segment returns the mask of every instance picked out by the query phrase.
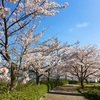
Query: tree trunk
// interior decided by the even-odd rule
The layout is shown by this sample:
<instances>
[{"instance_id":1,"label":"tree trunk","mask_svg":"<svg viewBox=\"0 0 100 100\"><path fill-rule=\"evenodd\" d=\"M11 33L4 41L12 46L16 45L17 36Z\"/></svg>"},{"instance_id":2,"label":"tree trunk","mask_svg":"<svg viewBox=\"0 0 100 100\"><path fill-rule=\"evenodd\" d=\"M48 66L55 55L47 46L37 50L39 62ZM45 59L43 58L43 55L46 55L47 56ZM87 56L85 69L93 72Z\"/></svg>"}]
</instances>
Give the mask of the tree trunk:
<instances>
[{"instance_id":1,"label":"tree trunk","mask_svg":"<svg viewBox=\"0 0 100 100\"><path fill-rule=\"evenodd\" d=\"M12 62L11 65L11 81L10 86L10 90L14 90L12 89L16 88L16 71L17 65L16 64Z\"/></svg>"},{"instance_id":2,"label":"tree trunk","mask_svg":"<svg viewBox=\"0 0 100 100\"><path fill-rule=\"evenodd\" d=\"M48 76L47 80L49 83L50 80Z\"/></svg>"},{"instance_id":3,"label":"tree trunk","mask_svg":"<svg viewBox=\"0 0 100 100\"><path fill-rule=\"evenodd\" d=\"M38 86L39 82L39 76L37 71L36 73L36 83Z\"/></svg>"},{"instance_id":4,"label":"tree trunk","mask_svg":"<svg viewBox=\"0 0 100 100\"><path fill-rule=\"evenodd\" d=\"M36 83L38 86L39 82L39 77L37 77L36 79Z\"/></svg>"},{"instance_id":5,"label":"tree trunk","mask_svg":"<svg viewBox=\"0 0 100 100\"><path fill-rule=\"evenodd\" d=\"M47 79L48 83L50 80L49 76L50 77L49 69L48 71L48 75Z\"/></svg>"},{"instance_id":6,"label":"tree trunk","mask_svg":"<svg viewBox=\"0 0 100 100\"><path fill-rule=\"evenodd\" d=\"M86 83L88 84L89 83L87 79L85 79Z\"/></svg>"},{"instance_id":7,"label":"tree trunk","mask_svg":"<svg viewBox=\"0 0 100 100\"><path fill-rule=\"evenodd\" d=\"M60 76L58 74L56 81L56 86L57 86L60 79Z\"/></svg>"},{"instance_id":8,"label":"tree trunk","mask_svg":"<svg viewBox=\"0 0 100 100\"><path fill-rule=\"evenodd\" d=\"M84 82L83 84L84 80L82 79L80 80L82 89L84 88Z\"/></svg>"}]
</instances>

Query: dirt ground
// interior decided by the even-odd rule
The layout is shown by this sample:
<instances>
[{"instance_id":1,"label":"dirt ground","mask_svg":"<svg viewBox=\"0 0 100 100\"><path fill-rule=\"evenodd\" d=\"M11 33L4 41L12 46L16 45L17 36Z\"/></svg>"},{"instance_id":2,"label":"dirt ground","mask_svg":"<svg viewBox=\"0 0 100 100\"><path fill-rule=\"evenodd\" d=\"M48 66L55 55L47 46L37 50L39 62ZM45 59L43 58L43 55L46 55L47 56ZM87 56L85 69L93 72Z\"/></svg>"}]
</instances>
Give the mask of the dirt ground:
<instances>
[{"instance_id":1,"label":"dirt ground","mask_svg":"<svg viewBox=\"0 0 100 100\"><path fill-rule=\"evenodd\" d=\"M69 85L59 86L57 87L53 90L46 94L41 100L89 100L87 99L81 94L76 90L77 85L73 85L71 84Z\"/></svg>"}]
</instances>

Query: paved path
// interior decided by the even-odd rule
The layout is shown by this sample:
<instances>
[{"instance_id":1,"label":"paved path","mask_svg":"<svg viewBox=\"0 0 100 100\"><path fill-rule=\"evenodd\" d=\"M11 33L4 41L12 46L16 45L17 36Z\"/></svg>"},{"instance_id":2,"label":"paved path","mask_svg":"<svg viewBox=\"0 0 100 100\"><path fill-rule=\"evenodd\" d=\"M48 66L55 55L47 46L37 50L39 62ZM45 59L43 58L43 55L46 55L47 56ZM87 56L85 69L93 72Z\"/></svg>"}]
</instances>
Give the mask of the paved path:
<instances>
[{"instance_id":1,"label":"paved path","mask_svg":"<svg viewBox=\"0 0 100 100\"><path fill-rule=\"evenodd\" d=\"M56 87L55 89L46 94L44 98L41 99L43 100L88 100L84 98L82 94L78 93L76 89L77 85L74 85L70 84L72 85L68 85L60 86Z\"/></svg>"}]
</instances>

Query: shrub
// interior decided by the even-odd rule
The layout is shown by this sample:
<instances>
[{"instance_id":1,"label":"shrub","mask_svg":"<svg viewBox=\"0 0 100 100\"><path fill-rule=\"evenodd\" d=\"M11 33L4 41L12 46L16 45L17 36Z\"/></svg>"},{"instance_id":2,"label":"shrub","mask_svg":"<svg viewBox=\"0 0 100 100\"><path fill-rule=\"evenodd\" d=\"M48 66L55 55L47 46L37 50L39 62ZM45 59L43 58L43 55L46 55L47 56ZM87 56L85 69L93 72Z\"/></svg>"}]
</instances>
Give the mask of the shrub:
<instances>
[{"instance_id":1,"label":"shrub","mask_svg":"<svg viewBox=\"0 0 100 100\"><path fill-rule=\"evenodd\" d=\"M97 89L93 89L95 90L87 91L86 95L87 93L87 95L90 99L91 100L100 100L100 91Z\"/></svg>"},{"instance_id":2,"label":"shrub","mask_svg":"<svg viewBox=\"0 0 100 100\"><path fill-rule=\"evenodd\" d=\"M42 84L42 85L29 86L25 88L23 88L19 90L15 90L9 93L6 93L0 94L0 100L39 100L47 91L47 86Z\"/></svg>"},{"instance_id":3,"label":"shrub","mask_svg":"<svg viewBox=\"0 0 100 100\"><path fill-rule=\"evenodd\" d=\"M0 95L0 100L38 100L46 93L50 90L57 86L58 85L62 85L67 83L68 81L63 80L59 80L57 83L56 80L50 80L49 82L47 81L41 82L41 85L29 85L34 81L31 81L26 84L18 83L18 85L16 89L16 90L13 91L9 93L4 92L0 91L2 92ZM6 84L3 85L6 86ZM0 86L2 86L1 84Z\"/></svg>"},{"instance_id":4,"label":"shrub","mask_svg":"<svg viewBox=\"0 0 100 100\"><path fill-rule=\"evenodd\" d=\"M7 82L0 82L0 86L7 86Z\"/></svg>"},{"instance_id":5,"label":"shrub","mask_svg":"<svg viewBox=\"0 0 100 100\"><path fill-rule=\"evenodd\" d=\"M48 91L52 89L57 86L56 83L56 81L55 80L51 80L48 82L47 80L39 83L47 85L48 89Z\"/></svg>"},{"instance_id":6,"label":"shrub","mask_svg":"<svg viewBox=\"0 0 100 100\"><path fill-rule=\"evenodd\" d=\"M17 90L21 90L21 89L29 86L36 85L34 81L35 80L31 80L26 83L18 83L16 89Z\"/></svg>"},{"instance_id":7,"label":"shrub","mask_svg":"<svg viewBox=\"0 0 100 100\"><path fill-rule=\"evenodd\" d=\"M84 89L83 89L80 87L77 88L80 93L81 91L82 95L83 93L85 97L86 96L89 100L100 100L100 84L88 84L90 85L86 85Z\"/></svg>"},{"instance_id":8,"label":"shrub","mask_svg":"<svg viewBox=\"0 0 100 100\"><path fill-rule=\"evenodd\" d=\"M57 85L62 85L70 83L66 80L59 80Z\"/></svg>"},{"instance_id":9,"label":"shrub","mask_svg":"<svg viewBox=\"0 0 100 100\"><path fill-rule=\"evenodd\" d=\"M73 80L69 80L69 84L75 84L79 83L79 81Z\"/></svg>"},{"instance_id":10,"label":"shrub","mask_svg":"<svg viewBox=\"0 0 100 100\"><path fill-rule=\"evenodd\" d=\"M36 84L34 80L30 80L25 84L30 85L36 85Z\"/></svg>"},{"instance_id":11,"label":"shrub","mask_svg":"<svg viewBox=\"0 0 100 100\"><path fill-rule=\"evenodd\" d=\"M48 88L48 93L49 91L50 90L51 90L57 86L62 86L60 85L68 84L68 81L66 80L59 80L57 81L53 79L52 79L48 82L47 80L39 83L44 84L46 84Z\"/></svg>"},{"instance_id":12,"label":"shrub","mask_svg":"<svg viewBox=\"0 0 100 100\"><path fill-rule=\"evenodd\" d=\"M0 94L4 92L7 92L8 90L8 83L6 82L0 82Z\"/></svg>"}]
</instances>

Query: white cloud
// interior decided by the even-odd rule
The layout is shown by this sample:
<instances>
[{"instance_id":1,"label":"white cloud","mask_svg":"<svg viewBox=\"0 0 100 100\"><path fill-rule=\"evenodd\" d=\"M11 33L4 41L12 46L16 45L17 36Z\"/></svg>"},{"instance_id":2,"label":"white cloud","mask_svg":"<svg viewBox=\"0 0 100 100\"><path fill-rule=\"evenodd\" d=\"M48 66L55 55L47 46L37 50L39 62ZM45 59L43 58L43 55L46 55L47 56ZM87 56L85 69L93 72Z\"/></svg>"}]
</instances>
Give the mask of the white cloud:
<instances>
[{"instance_id":1,"label":"white cloud","mask_svg":"<svg viewBox=\"0 0 100 100\"><path fill-rule=\"evenodd\" d=\"M86 22L82 22L84 23L77 24L73 27L69 29L69 32L73 32L72 31L77 29L80 28L84 28L88 27L88 23Z\"/></svg>"},{"instance_id":2,"label":"white cloud","mask_svg":"<svg viewBox=\"0 0 100 100\"><path fill-rule=\"evenodd\" d=\"M79 28L86 28L88 25L88 23L84 22L85 23L77 24L76 27Z\"/></svg>"},{"instance_id":3,"label":"white cloud","mask_svg":"<svg viewBox=\"0 0 100 100\"><path fill-rule=\"evenodd\" d=\"M71 28L70 27L69 32L71 32L75 29L73 28Z\"/></svg>"}]
</instances>

